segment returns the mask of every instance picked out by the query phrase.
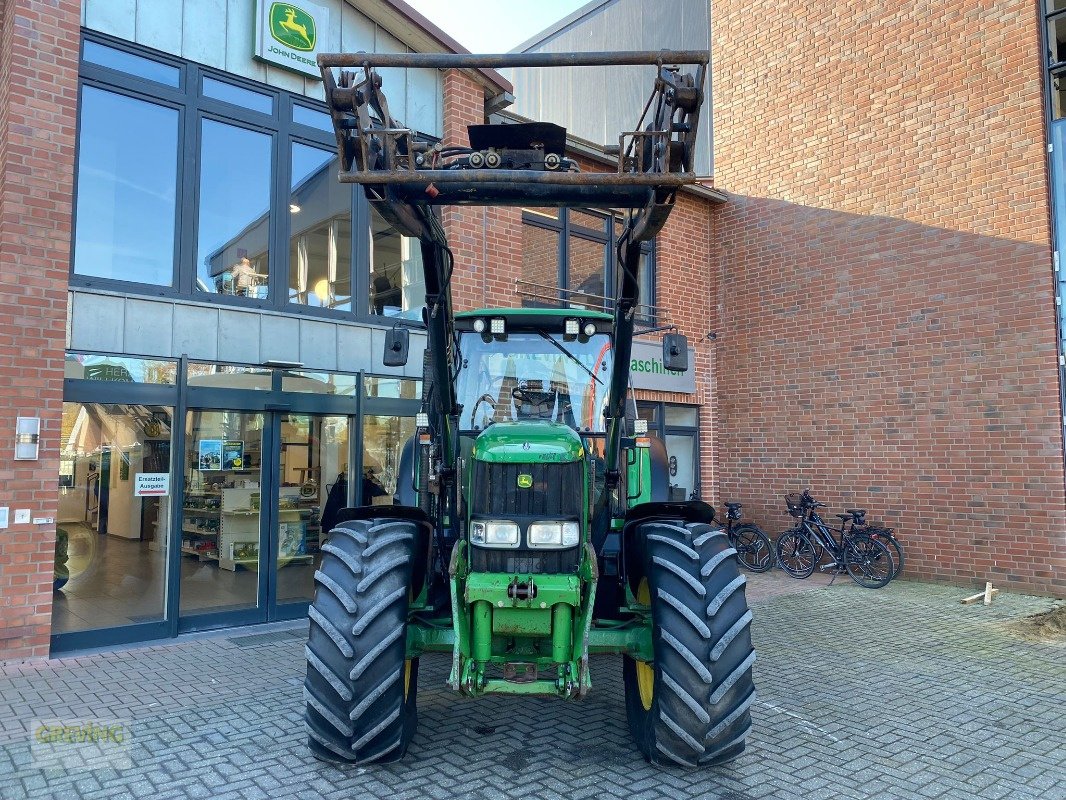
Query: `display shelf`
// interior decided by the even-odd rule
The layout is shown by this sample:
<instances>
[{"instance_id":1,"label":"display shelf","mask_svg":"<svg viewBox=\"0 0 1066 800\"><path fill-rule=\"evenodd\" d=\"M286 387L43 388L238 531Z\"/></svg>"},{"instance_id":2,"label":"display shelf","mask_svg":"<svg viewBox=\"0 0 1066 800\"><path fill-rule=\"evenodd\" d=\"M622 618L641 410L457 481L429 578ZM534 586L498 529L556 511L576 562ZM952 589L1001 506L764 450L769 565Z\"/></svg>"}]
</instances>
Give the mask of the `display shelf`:
<instances>
[{"instance_id":1,"label":"display shelf","mask_svg":"<svg viewBox=\"0 0 1066 800\"><path fill-rule=\"evenodd\" d=\"M182 526L182 532L184 533L203 536L215 536L219 535L219 531L208 531Z\"/></svg>"},{"instance_id":2,"label":"display shelf","mask_svg":"<svg viewBox=\"0 0 1066 800\"><path fill-rule=\"evenodd\" d=\"M217 515L221 513L221 509L217 508L203 508L183 507L182 511L187 513L202 514Z\"/></svg>"},{"instance_id":3,"label":"display shelf","mask_svg":"<svg viewBox=\"0 0 1066 800\"><path fill-rule=\"evenodd\" d=\"M202 561L215 561L219 560L217 553L206 551L201 551L194 548L185 547L183 546L180 551L185 555L196 556Z\"/></svg>"}]
</instances>

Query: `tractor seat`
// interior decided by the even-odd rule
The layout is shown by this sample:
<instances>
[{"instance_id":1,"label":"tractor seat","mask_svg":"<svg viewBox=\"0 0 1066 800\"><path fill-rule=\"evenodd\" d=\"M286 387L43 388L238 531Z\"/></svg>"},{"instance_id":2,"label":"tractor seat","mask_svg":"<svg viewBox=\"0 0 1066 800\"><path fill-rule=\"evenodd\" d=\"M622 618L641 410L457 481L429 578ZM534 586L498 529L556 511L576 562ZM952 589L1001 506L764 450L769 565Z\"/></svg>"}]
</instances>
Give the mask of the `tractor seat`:
<instances>
[{"instance_id":1,"label":"tractor seat","mask_svg":"<svg viewBox=\"0 0 1066 800\"><path fill-rule=\"evenodd\" d=\"M846 510L847 512L853 515L857 516L861 516L867 513L866 509L857 509L851 508Z\"/></svg>"},{"instance_id":2,"label":"tractor seat","mask_svg":"<svg viewBox=\"0 0 1066 800\"><path fill-rule=\"evenodd\" d=\"M836 514L836 516L844 522L852 520L854 515L852 514L848 513L846 514Z\"/></svg>"},{"instance_id":3,"label":"tractor seat","mask_svg":"<svg viewBox=\"0 0 1066 800\"><path fill-rule=\"evenodd\" d=\"M742 503L728 502L724 504L728 510L734 510L742 508Z\"/></svg>"}]
</instances>

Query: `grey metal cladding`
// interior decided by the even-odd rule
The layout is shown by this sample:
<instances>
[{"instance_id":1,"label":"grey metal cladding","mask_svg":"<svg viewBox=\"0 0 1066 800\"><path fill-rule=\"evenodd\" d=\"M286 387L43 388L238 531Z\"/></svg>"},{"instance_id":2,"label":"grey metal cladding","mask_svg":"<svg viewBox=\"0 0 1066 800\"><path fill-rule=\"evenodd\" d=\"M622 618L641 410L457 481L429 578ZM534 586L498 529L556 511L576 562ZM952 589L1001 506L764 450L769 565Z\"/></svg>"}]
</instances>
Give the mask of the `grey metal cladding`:
<instances>
[{"instance_id":1,"label":"grey metal cladding","mask_svg":"<svg viewBox=\"0 0 1066 800\"><path fill-rule=\"evenodd\" d=\"M218 359L219 309L176 302L173 314L173 349L171 355L176 357L184 354L194 359L213 361Z\"/></svg>"},{"instance_id":2,"label":"grey metal cladding","mask_svg":"<svg viewBox=\"0 0 1066 800\"><path fill-rule=\"evenodd\" d=\"M618 134L635 126L654 79L654 67L627 67L610 68L580 67L550 69L518 68L508 71L517 96L512 110L531 119L550 121L565 126L571 134L599 145L616 145ZM710 12L707 0L673 0L651 3L641 0L609 0L597 6L594 2L574 13L570 21L550 29L519 47L521 52L575 52L710 48ZM695 172L709 176L713 171L710 78L708 69L705 106L700 118L700 141L695 160Z\"/></svg>"}]
</instances>

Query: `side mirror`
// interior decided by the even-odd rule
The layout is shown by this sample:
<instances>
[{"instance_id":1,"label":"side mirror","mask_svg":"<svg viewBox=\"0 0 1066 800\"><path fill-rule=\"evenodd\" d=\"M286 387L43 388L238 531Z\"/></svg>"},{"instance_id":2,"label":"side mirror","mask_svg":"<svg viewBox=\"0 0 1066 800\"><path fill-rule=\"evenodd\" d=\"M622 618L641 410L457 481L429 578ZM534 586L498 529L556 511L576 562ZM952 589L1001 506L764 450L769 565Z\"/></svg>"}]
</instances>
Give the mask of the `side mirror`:
<instances>
[{"instance_id":1,"label":"side mirror","mask_svg":"<svg viewBox=\"0 0 1066 800\"><path fill-rule=\"evenodd\" d=\"M401 367L407 365L409 352L410 332L406 327L394 327L386 332L383 357L383 364L387 367Z\"/></svg>"},{"instance_id":2,"label":"side mirror","mask_svg":"<svg viewBox=\"0 0 1066 800\"><path fill-rule=\"evenodd\" d=\"M664 334L663 341L663 364L665 369L674 372L687 372L689 368L689 356L687 339L684 335L676 333Z\"/></svg>"}]
</instances>

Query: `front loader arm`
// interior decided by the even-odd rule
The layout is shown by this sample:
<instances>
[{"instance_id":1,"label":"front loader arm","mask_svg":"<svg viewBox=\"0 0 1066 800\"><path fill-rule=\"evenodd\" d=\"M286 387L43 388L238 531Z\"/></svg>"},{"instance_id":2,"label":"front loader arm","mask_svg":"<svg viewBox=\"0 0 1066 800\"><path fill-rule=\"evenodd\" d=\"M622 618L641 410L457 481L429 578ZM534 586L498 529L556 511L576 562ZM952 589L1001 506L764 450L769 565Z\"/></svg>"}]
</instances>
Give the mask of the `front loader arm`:
<instances>
[{"instance_id":1,"label":"front loader arm","mask_svg":"<svg viewBox=\"0 0 1066 800\"><path fill-rule=\"evenodd\" d=\"M403 234L420 239L427 292L425 320L438 401L431 423L445 466L455 465L458 417L454 386L456 359L449 280L453 261L442 229L430 206L448 204L574 206L630 210L629 221L617 243L620 269L614 301L614 368L607 401L607 490L615 488L621 475L622 441L635 319L639 296L640 244L655 237L672 211L677 189L700 179L692 173L708 51L647 51L624 53L534 53L487 55L419 53L385 54L322 54L318 58L337 138L341 181L362 184L369 200ZM456 69L523 67L616 66L621 65L655 65L657 72L653 88L635 130L620 133L618 145L605 149L619 158L614 172L584 172L565 154L565 129L545 123L470 126L470 146L445 145L403 126L390 113L377 67ZM683 73L677 65L695 65L694 73ZM596 501L601 507L608 502L609 491Z\"/></svg>"}]
</instances>

